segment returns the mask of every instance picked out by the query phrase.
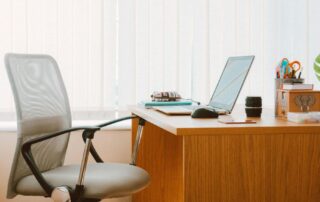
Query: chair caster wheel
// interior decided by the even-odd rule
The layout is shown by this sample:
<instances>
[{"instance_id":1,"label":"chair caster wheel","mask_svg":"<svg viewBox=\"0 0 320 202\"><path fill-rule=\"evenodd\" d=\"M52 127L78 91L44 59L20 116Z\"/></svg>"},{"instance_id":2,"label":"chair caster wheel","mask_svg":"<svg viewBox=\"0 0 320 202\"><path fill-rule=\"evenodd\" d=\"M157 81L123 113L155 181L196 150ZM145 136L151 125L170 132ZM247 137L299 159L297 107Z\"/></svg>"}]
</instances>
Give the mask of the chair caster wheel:
<instances>
[{"instance_id":1,"label":"chair caster wheel","mask_svg":"<svg viewBox=\"0 0 320 202\"><path fill-rule=\"evenodd\" d=\"M52 198L54 202L71 202L71 198L70 193L68 187L60 186L62 187L56 187L53 191L51 195L51 200Z\"/></svg>"}]
</instances>

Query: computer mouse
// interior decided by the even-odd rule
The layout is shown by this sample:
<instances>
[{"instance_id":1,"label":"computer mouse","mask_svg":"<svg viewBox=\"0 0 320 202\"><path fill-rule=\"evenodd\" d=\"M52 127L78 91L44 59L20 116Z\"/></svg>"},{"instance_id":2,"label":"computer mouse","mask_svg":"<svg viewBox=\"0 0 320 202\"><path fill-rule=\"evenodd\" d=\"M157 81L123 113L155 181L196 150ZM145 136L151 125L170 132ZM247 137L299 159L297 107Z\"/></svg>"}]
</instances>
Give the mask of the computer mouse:
<instances>
[{"instance_id":1,"label":"computer mouse","mask_svg":"<svg viewBox=\"0 0 320 202\"><path fill-rule=\"evenodd\" d=\"M192 112L191 117L194 118L217 118L219 115L214 109L206 107L199 107L201 108L197 108Z\"/></svg>"}]
</instances>

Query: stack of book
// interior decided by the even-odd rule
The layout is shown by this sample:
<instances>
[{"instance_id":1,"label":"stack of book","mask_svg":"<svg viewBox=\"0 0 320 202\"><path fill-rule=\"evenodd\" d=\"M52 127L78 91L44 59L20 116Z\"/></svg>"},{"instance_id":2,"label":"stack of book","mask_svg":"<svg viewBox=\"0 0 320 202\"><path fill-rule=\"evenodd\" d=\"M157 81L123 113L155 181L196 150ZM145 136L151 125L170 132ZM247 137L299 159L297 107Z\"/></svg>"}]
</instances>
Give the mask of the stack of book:
<instances>
[{"instance_id":1,"label":"stack of book","mask_svg":"<svg viewBox=\"0 0 320 202\"><path fill-rule=\"evenodd\" d=\"M150 108L154 106L173 106L188 105L192 105L193 102L190 100L185 100L181 99L183 100L173 101L143 101L139 104L147 108Z\"/></svg>"},{"instance_id":2,"label":"stack of book","mask_svg":"<svg viewBox=\"0 0 320 202\"><path fill-rule=\"evenodd\" d=\"M283 85L282 89L285 90L313 90L313 84L306 84L298 83L294 83L292 84L283 84Z\"/></svg>"}]
</instances>

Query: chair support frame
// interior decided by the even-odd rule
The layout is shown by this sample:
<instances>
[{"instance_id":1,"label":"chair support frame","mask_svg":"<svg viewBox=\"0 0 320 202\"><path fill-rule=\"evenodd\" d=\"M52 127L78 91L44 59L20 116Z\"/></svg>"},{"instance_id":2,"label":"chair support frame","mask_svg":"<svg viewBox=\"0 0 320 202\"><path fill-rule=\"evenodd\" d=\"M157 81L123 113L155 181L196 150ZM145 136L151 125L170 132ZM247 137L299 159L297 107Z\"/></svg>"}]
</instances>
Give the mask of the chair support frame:
<instances>
[{"instance_id":1,"label":"chair support frame","mask_svg":"<svg viewBox=\"0 0 320 202\"><path fill-rule=\"evenodd\" d=\"M84 178L86 169L88 162L88 157L90 152L97 163L102 163L104 162L95 149L92 143L92 140L96 131L100 130L102 128L113 124L122 121L139 117L134 115L121 118L94 126L90 127L77 127L64 130L31 139L25 142L22 146L21 152L23 157L34 176L46 193L48 198L50 197L55 188L46 181L36 164L31 150L32 145L41 142L61 135L70 134L75 131L83 130L82 137L85 143L85 147L84 151L77 183L74 190L69 187L71 197L71 201L100 201L100 199L87 199L81 197L84 190ZM143 128L145 124L145 119L139 118L139 124L135 143L132 155L131 165L136 165L136 160L143 131Z\"/></svg>"}]
</instances>

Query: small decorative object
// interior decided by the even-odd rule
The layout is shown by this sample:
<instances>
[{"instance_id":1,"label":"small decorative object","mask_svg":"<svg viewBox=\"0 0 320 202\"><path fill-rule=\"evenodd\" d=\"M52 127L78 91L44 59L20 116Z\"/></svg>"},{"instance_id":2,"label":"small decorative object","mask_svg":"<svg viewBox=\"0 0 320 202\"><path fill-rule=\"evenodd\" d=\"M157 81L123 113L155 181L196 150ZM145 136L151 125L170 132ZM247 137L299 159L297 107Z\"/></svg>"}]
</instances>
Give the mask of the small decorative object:
<instances>
[{"instance_id":1,"label":"small decorative object","mask_svg":"<svg viewBox=\"0 0 320 202\"><path fill-rule=\"evenodd\" d=\"M285 79L277 78L275 80L275 114L277 117L279 113L280 115L280 111L277 110L279 109L278 104L279 100L278 95L278 90L282 90L283 89L283 85L289 84L293 85L294 84L303 84L305 80L300 77L301 76L300 71L299 75L299 79L295 79L293 78L289 79Z\"/></svg>"},{"instance_id":2,"label":"small decorative object","mask_svg":"<svg viewBox=\"0 0 320 202\"><path fill-rule=\"evenodd\" d=\"M245 102L246 107L245 110L248 118L249 117L260 117L262 112L262 100L260 96L248 96L246 99L246 104Z\"/></svg>"},{"instance_id":3,"label":"small decorative object","mask_svg":"<svg viewBox=\"0 0 320 202\"><path fill-rule=\"evenodd\" d=\"M287 118L288 111L289 112L309 112L320 111L320 91L312 90L278 90L278 101L277 99L278 105L277 103L278 110L277 108L278 114L275 115L277 116Z\"/></svg>"},{"instance_id":4,"label":"small decorative object","mask_svg":"<svg viewBox=\"0 0 320 202\"><path fill-rule=\"evenodd\" d=\"M299 95L295 97L295 104L300 107L302 113L303 112L309 112L311 105L312 107L315 103L315 99L314 95Z\"/></svg>"},{"instance_id":5,"label":"small decorative object","mask_svg":"<svg viewBox=\"0 0 320 202\"><path fill-rule=\"evenodd\" d=\"M314 65L314 70L317 77L320 82L320 55L318 55L315 60Z\"/></svg>"},{"instance_id":6,"label":"small decorative object","mask_svg":"<svg viewBox=\"0 0 320 202\"><path fill-rule=\"evenodd\" d=\"M151 95L152 101L156 101L161 102L161 101L165 102L172 101L177 101L181 99L181 97L179 93L173 91L169 91L159 92L156 91Z\"/></svg>"}]
</instances>

